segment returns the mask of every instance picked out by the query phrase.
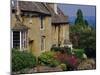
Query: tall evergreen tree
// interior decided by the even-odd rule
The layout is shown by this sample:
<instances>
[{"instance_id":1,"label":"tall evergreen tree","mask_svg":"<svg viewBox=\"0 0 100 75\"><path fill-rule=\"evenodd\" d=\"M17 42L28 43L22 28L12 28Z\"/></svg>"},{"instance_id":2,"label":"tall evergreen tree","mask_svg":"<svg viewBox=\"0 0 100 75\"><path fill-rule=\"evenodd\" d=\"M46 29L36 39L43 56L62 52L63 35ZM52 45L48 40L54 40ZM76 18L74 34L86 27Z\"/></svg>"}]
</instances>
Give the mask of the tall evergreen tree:
<instances>
[{"instance_id":1,"label":"tall evergreen tree","mask_svg":"<svg viewBox=\"0 0 100 75\"><path fill-rule=\"evenodd\" d=\"M88 27L89 24L87 20L85 20L85 25L87 25Z\"/></svg>"},{"instance_id":2,"label":"tall evergreen tree","mask_svg":"<svg viewBox=\"0 0 100 75\"><path fill-rule=\"evenodd\" d=\"M80 25L84 27L84 26L88 26L88 21L84 19L82 10L80 9L77 10L77 15L76 13L77 17L75 21L75 25Z\"/></svg>"}]
</instances>

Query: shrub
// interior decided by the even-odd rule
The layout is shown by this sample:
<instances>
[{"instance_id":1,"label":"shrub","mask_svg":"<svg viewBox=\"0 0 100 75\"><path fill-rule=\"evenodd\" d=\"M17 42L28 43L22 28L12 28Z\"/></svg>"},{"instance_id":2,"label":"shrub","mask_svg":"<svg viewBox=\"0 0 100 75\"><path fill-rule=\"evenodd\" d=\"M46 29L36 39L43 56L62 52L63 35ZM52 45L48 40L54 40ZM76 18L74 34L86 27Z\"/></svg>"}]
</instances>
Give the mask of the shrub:
<instances>
[{"instance_id":1,"label":"shrub","mask_svg":"<svg viewBox=\"0 0 100 75\"><path fill-rule=\"evenodd\" d=\"M59 62L55 59L54 58L54 52L48 51L50 52L45 52L40 55L39 58L39 63L42 65L50 66L51 67L55 67L59 65Z\"/></svg>"},{"instance_id":2,"label":"shrub","mask_svg":"<svg viewBox=\"0 0 100 75\"><path fill-rule=\"evenodd\" d=\"M56 60L60 61L60 63L65 63L65 62L68 57L68 55L66 53L56 52L54 56Z\"/></svg>"},{"instance_id":3,"label":"shrub","mask_svg":"<svg viewBox=\"0 0 100 75\"><path fill-rule=\"evenodd\" d=\"M32 55L32 54L25 52L21 52L17 50L13 49L15 50L12 50L12 71L15 72L26 68L30 68L35 66L36 64L36 60L35 56Z\"/></svg>"},{"instance_id":4,"label":"shrub","mask_svg":"<svg viewBox=\"0 0 100 75\"><path fill-rule=\"evenodd\" d=\"M64 71L68 70L67 69L67 68L66 64L63 63L58 66Z\"/></svg>"},{"instance_id":5,"label":"shrub","mask_svg":"<svg viewBox=\"0 0 100 75\"><path fill-rule=\"evenodd\" d=\"M73 51L76 57L80 58L81 60L83 58L84 50L85 49L74 49Z\"/></svg>"},{"instance_id":6,"label":"shrub","mask_svg":"<svg viewBox=\"0 0 100 75\"><path fill-rule=\"evenodd\" d=\"M51 50L57 52L58 51L62 53L72 54L71 49L68 47L52 47Z\"/></svg>"},{"instance_id":7,"label":"shrub","mask_svg":"<svg viewBox=\"0 0 100 75\"><path fill-rule=\"evenodd\" d=\"M70 67L72 69L70 70L76 69L77 65L79 61L77 57L73 55L69 55L65 53L57 52L55 55L55 59L59 61L61 63L63 63L67 65L67 66L68 71Z\"/></svg>"},{"instance_id":8,"label":"shrub","mask_svg":"<svg viewBox=\"0 0 100 75\"><path fill-rule=\"evenodd\" d=\"M61 51L61 48L59 47L55 47L55 46L51 48L51 51L56 51L54 52Z\"/></svg>"}]
</instances>

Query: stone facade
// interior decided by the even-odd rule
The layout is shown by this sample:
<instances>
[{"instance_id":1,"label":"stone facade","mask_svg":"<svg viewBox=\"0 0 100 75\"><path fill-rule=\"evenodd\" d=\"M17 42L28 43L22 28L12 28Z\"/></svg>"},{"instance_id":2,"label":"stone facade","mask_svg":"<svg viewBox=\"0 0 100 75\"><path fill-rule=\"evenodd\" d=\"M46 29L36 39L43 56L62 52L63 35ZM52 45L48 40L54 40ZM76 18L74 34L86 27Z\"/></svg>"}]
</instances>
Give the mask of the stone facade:
<instances>
[{"instance_id":1,"label":"stone facade","mask_svg":"<svg viewBox=\"0 0 100 75\"><path fill-rule=\"evenodd\" d=\"M15 27L18 22L20 22L20 23L28 28L26 34L25 32L25 36L24 34L23 37L21 33L20 37L21 35L22 37L21 38L25 37L26 41L26 50L28 50L28 51L33 53L34 55L38 56L42 53L40 52L49 51L53 45L60 46L58 45L63 46L64 46L64 42L65 40L69 41L69 24L67 23L52 23L52 16L51 14L49 15L41 13L37 13L32 11L33 12L27 11L28 12L24 11L20 11L20 14L16 16L16 12L19 12L14 10L16 9L12 9L11 20L11 32L14 32L14 27ZM14 41L13 42L14 34L15 33L13 33L11 37L12 37L12 48L15 48L13 47ZM23 43L24 44L23 40L20 44L22 46L21 44ZM21 31L19 30L15 28L17 31ZM19 17L20 21L18 19ZM23 47L20 48L23 49ZM57 15L59 15L58 13ZM20 9L20 6L19 7ZM24 28L25 30L25 27Z\"/></svg>"}]
</instances>

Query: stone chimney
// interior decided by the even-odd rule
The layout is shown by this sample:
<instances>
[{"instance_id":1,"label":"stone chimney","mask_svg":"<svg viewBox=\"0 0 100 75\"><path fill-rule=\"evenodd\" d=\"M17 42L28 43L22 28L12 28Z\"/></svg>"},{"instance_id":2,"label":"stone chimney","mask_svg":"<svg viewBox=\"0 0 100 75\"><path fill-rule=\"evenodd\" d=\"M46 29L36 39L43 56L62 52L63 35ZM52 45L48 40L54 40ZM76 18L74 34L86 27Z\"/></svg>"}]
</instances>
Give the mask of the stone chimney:
<instances>
[{"instance_id":1,"label":"stone chimney","mask_svg":"<svg viewBox=\"0 0 100 75\"><path fill-rule=\"evenodd\" d=\"M55 13L58 14L57 9L57 4L55 3L48 3L50 7L51 6Z\"/></svg>"},{"instance_id":2,"label":"stone chimney","mask_svg":"<svg viewBox=\"0 0 100 75\"><path fill-rule=\"evenodd\" d=\"M20 15L19 3L19 0L16 0L16 3L17 13L15 14Z\"/></svg>"}]
</instances>

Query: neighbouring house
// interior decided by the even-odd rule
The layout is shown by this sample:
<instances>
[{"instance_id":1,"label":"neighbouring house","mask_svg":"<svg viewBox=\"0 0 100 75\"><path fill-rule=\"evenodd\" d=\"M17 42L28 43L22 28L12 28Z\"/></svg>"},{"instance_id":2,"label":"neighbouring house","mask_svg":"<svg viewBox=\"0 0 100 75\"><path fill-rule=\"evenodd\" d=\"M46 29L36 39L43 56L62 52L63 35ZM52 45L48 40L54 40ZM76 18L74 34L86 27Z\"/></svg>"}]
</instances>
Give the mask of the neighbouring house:
<instances>
[{"instance_id":1,"label":"neighbouring house","mask_svg":"<svg viewBox=\"0 0 100 75\"><path fill-rule=\"evenodd\" d=\"M11 44L12 48L17 48L21 51L27 50L31 52L35 55L37 56L41 54L41 52L48 51L50 50L52 46L58 46L56 47L61 46L59 47L66 46L71 46L71 44L69 38L69 24L67 18L68 20L68 16L65 16L61 10L57 6L57 4L49 3L36 2L26 1L16 1L18 2L13 2L12 6L11 7L11 13L12 11L11 16Z\"/></svg>"}]
</instances>

